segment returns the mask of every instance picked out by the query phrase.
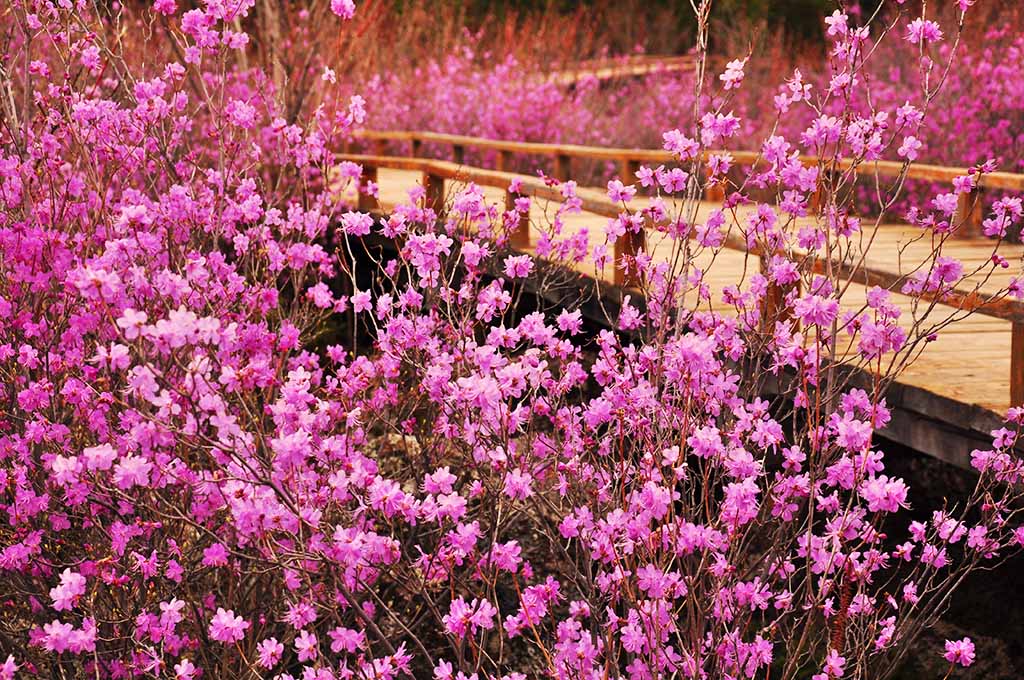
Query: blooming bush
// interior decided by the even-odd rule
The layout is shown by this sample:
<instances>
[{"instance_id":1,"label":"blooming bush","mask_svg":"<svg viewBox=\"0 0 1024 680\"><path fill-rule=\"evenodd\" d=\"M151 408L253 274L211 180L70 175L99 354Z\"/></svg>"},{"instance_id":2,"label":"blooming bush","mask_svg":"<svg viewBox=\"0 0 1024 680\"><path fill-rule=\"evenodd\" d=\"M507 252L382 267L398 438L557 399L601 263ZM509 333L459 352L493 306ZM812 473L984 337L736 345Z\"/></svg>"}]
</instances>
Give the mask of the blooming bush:
<instances>
[{"instance_id":1,"label":"blooming bush","mask_svg":"<svg viewBox=\"0 0 1024 680\"><path fill-rule=\"evenodd\" d=\"M728 179L729 154L702 161L702 150L740 145L741 123L721 99L693 96L698 109L663 137L680 168L641 168L637 182L658 195L650 207L634 208L636 188L613 182L608 194L623 207L596 244L564 219L581 207L573 182L558 185L564 200L542 225L536 259L509 252L508 237L531 202L521 196L509 212L488 204L480 187L462 186L441 206L428 204L421 189L379 222L347 205L348 188L376 192L352 163L335 164L332 151L364 116L362 99L339 99L326 72L317 106L293 124L279 114L284 96L258 66L240 67L249 40L239 28L253 4L210 0L187 12L161 0L135 18L126 9L17 0L9 18L0 144L0 369L5 385L0 438L0 580L4 585L0 675L125 677L448 678L885 677L941 610L964 574L1024 544L1018 518L1024 464L1015 452L1024 410L1012 409L989 450L973 453L979 483L968 501L891 533L892 516L911 501L907 485L888 473L871 433L889 420L884 390L926 342L963 314L935 303L1006 260L966 268L943 249L959 226L944 194L919 207L917 222L933 249L890 289L850 287L835 265L863 260L879 223L856 218L845 186L887 150L907 146L927 115L932 92L885 115L816 116L801 138L767 137L761 165L741 184ZM641 281L644 304L625 296L599 332L589 332L577 303L520 314L517 303L529 289L564 300L565 265L603 267L615 239L644 227L674 245L672 259L625 261ZM812 104L803 85L786 86L791 107L828 105L863 89L870 24L836 34L831 88ZM125 23L151 26L159 15L174 27L154 59L127 58ZM720 292L709 288L715 260L737 244L763 264ZM807 213L819 177L795 158L798 151L857 162L824 184L818 217ZM1022 216L1020 199L1006 198L992 209L987 228L997 235ZM724 208L701 214L695 199L709 182L726 187ZM973 663L974 646L964 639L937 651L953 666ZM372 262L355 254L370 234L395 245ZM990 167L982 164L943 194L968 192ZM743 89L742 57L723 74L730 94ZM766 203L745 198L749 182L774 193ZM1024 297L1020 279L993 295ZM710 2L702 2L697 19L706 37ZM346 317L357 323L343 342L336 326ZM353 5L335 0L334 14L351 17Z\"/></svg>"}]
</instances>

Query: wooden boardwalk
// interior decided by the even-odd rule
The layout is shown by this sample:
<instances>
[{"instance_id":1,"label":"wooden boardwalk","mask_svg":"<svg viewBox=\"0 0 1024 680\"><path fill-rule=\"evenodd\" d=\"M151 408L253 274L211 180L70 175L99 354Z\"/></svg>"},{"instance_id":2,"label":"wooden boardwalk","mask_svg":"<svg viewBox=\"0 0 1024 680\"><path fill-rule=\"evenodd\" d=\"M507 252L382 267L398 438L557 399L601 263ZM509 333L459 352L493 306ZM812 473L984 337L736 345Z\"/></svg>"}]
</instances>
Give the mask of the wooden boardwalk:
<instances>
[{"instance_id":1,"label":"wooden boardwalk","mask_svg":"<svg viewBox=\"0 0 1024 680\"><path fill-rule=\"evenodd\" d=\"M1010 312L1000 311L1002 317L978 312L943 329L902 375L886 397L895 410L894 421L883 434L912 447L962 466L968 462L970 449L984 446L990 430L1001 425L1001 416L1021 395L1011 393L1012 374L1024 372L1024 346L1019 304L1003 300ZM921 262L930 250L930 244L918 238L921 230L906 225L892 224L879 228L866 265L881 271L901 272L901 262ZM386 212L399 203L406 202L409 190L433 179L417 167L382 167L403 165L399 158L390 163L381 163L375 174L379 189L379 209ZM591 246L605 241L604 227L609 215L604 190L583 188L578 192L584 200L584 212L564 216L565 235L586 227ZM743 273L758 271L759 257L743 251L724 249L707 272L714 302L719 300L723 286L738 284ZM943 253L961 260L968 269L990 259L994 242L981 236L947 241ZM670 258L672 242L662 233L647 231L646 252L658 261ZM474 171L488 201L503 208L507 192L484 171ZM554 201L534 198L530 216L532 225L544 224L557 209ZM1004 286L1019 266L994 272L980 291L990 293ZM853 283L843 299L844 307L856 308L863 304L865 287ZM616 273L611 262L600 272L595 272L592 263L586 263L580 272L613 283ZM1017 265L1024 257L1024 246L1001 244L998 253ZM905 311L901 323L910 324L912 298L895 294L894 301ZM428 187L428 191L451 193L462 181L449 179L446 183ZM705 200L699 205L702 216L721 204ZM934 315L941 318L957 309L941 304ZM529 253L540 235L535 226L531 226ZM647 199L636 198L637 208ZM449 178L458 176L458 172L449 172Z\"/></svg>"}]
</instances>

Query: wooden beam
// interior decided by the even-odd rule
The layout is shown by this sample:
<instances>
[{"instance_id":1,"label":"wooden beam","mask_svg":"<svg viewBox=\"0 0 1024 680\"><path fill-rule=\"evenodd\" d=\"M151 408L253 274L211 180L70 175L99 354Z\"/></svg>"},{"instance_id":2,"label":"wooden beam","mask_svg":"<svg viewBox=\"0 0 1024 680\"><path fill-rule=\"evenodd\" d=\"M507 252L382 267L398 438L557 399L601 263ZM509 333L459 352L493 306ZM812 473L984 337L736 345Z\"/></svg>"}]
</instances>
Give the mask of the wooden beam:
<instances>
[{"instance_id":1,"label":"wooden beam","mask_svg":"<svg viewBox=\"0 0 1024 680\"><path fill-rule=\"evenodd\" d=\"M453 159L456 164L460 165L464 165L465 155L465 146L460 144L453 144L452 147L453 155Z\"/></svg>"},{"instance_id":2,"label":"wooden beam","mask_svg":"<svg viewBox=\"0 0 1024 680\"><path fill-rule=\"evenodd\" d=\"M415 158L420 157L422 150L422 140L415 137L410 139L410 155Z\"/></svg>"}]
</instances>

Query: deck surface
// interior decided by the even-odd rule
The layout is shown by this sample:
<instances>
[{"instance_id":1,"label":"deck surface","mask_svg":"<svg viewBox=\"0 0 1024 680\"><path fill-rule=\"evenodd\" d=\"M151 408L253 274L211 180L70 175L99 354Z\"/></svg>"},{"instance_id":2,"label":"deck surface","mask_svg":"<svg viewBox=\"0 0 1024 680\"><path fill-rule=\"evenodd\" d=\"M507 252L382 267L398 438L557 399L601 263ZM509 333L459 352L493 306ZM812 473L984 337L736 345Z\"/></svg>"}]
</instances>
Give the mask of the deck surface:
<instances>
[{"instance_id":1,"label":"deck surface","mask_svg":"<svg viewBox=\"0 0 1024 680\"><path fill-rule=\"evenodd\" d=\"M928 344L921 355L900 377L898 382L956 402L1002 415L1010 405L1010 374L1011 322L974 313L942 330L935 341ZM883 225L877 229L868 263L895 272L906 272L908 262L920 262L931 248L929 242L919 239L921 230L905 225ZM738 283L744 271L749 274L757 271L758 264L755 258L739 251L724 250L708 272L713 301L723 286ZM407 192L420 183L420 174L412 171L381 169L378 177L380 205L385 210L407 200ZM993 242L986 239L966 239L946 242L944 254L961 259L966 270L985 263L993 253ZM583 213L565 216L565 233L575 233L581 228L587 228L591 245L605 242L604 226L608 218ZM672 243L664 234L648 234L647 250L656 260L669 258ZM556 206L534 201L530 223L544 223L554 212ZM852 285L843 299L844 307L855 308L863 304L864 287ZM981 290L992 290L1006 284L1013 267L993 273ZM893 299L904 311L902 324L912 323L911 298L897 294ZM1012 262L1024 254L1023 246L1003 244L998 251ZM483 188L488 201L503 206L504 193L499 189ZM933 316L944 317L955 310L940 305ZM612 270L610 265L597 275L607 281L612 281ZM705 214L716 205L702 202L700 210ZM580 193L603 195L599 190L581 189ZM595 275L592 263L583 273ZM532 233L530 243L536 243L537 233Z\"/></svg>"}]
</instances>

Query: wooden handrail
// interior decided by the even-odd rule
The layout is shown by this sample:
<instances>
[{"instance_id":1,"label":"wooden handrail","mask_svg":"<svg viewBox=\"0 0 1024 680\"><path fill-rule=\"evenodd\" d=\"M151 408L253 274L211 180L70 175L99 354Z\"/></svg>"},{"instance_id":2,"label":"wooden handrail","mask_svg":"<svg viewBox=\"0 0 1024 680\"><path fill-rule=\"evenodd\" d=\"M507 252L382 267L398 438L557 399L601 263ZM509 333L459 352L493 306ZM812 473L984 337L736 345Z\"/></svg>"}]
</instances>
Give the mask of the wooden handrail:
<instances>
[{"instance_id":1,"label":"wooden handrail","mask_svg":"<svg viewBox=\"0 0 1024 680\"><path fill-rule=\"evenodd\" d=\"M420 143L430 143L528 155L556 157L560 155L576 159L622 161L623 159L640 163L673 163L678 159L666 150L622 147L603 147L569 144L523 142L432 132L359 130L354 133L355 138L370 141ZM949 182L970 172L968 167L946 166L913 163L905 170L908 178L928 181ZM985 175L982 181L985 188L1024 191L1024 173L994 172ZM889 177L897 177L903 172L905 164L900 161L860 161L857 167ZM729 153L738 164L751 164L757 162L761 154L755 151L729 150L707 150L706 154ZM847 170L854 165L855 160L844 158L839 161L838 169ZM801 156L799 160L808 165L818 165L818 157Z\"/></svg>"}]
</instances>

